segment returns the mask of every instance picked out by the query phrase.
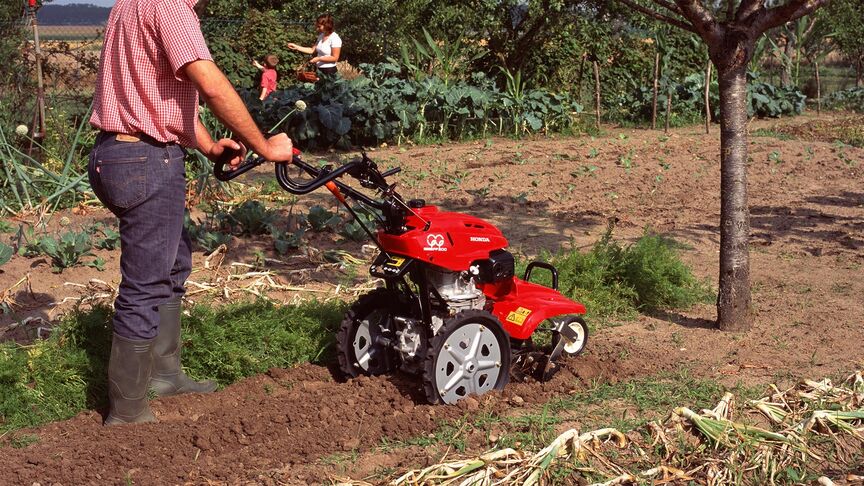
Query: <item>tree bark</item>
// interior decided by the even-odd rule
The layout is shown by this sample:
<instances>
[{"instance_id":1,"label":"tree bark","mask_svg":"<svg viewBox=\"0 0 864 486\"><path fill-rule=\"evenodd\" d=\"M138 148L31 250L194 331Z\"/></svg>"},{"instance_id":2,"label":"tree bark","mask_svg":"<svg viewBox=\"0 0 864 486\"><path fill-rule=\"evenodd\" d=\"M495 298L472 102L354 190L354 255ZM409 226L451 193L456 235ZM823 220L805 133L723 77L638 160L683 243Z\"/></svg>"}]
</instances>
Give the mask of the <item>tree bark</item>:
<instances>
[{"instance_id":1,"label":"tree bark","mask_svg":"<svg viewBox=\"0 0 864 486\"><path fill-rule=\"evenodd\" d=\"M793 58L795 50L795 46L796 40L794 35L789 31L789 27L787 27L785 36L786 40L784 47L781 61L782 65L781 78L781 85L785 88L792 86L792 78Z\"/></svg>"},{"instance_id":2,"label":"tree bark","mask_svg":"<svg viewBox=\"0 0 864 486\"><path fill-rule=\"evenodd\" d=\"M596 123L596 127L599 132L600 126L601 110L600 106L601 100L600 81L599 72L599 65L598 61L594 60L593 62L593 66L595 82L595 101Z\"/></svg>"},{"instance_id":3,"label":"tree bark","mask_svg":"<svg viewBox=\"0 0 864 486\"><path fill-rule=\"evenodd\" d=\"M659 83L658 83L660 64L660 54L659 49L655 55L654 75L653 84L653 92L652 115L652 130L656 130L657 107L658 97L658 91Z\"/></svg>"},{"instance_id":4,"label":"tree bark","mask_svg":"<svg viewBox=\"0 0 864 486\"><path fill-rule=\"evenodd\" d=\"M746 105L747 93L746 62L726 66L718 65L718 77L720 93L721 155L721 194L720 265L719 288L717 303L718 327L725 331L748 331L752 324L749 254L749 239L750 221L747 194L747 162L748 158L747 135L747 110Z\"/></svg>"}]
</instances>

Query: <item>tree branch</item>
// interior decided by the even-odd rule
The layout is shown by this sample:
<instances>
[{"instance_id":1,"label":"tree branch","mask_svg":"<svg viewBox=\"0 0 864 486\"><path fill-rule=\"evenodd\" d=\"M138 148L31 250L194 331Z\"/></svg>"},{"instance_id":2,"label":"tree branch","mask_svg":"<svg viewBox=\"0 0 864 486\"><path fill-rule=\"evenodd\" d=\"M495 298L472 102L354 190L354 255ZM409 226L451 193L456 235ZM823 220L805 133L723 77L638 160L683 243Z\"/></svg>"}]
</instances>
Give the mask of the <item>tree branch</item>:
<instances>
[{"instance_id":1,"label":"tree branch","mask_svg":"<svg viewBox=\"0 0 864 486\"><path fill-rule=\"evenodd\" d=\"M755 20L754 25L757 33L760 34L766 31L802 17L811 13L820 7L828 3L829 0L791 0L785 4L760 12Z\"/></svg>"},{"instance_id":2,"label":"tree branch","mask_svg":"<svg viewBox=\"0 0 864 486\"><path fill-rule=\"evenodd\" d=\"M674 4L668 1L664 0L651 0L656 4L661 6L665 8L676 15L683 16L679 8Z\"/></svg>"},{"instance_id":3,"label":"tree branch","mask_svg":"<svg viewBox=\"0 0 864 486\"><path fill-rule=\"evenodd\" d=\"M754 13L764 9L765 0L742 0L742 1L735 15L735 22L739 24L743 22Z\"/></svg>"},{"instance_id":4,"label":"tree branch","mask_svg":"<svg viewBox=\"0 0 864 486\"><path fill-rule=\"evenodd\" d=\"M682 16L686 18L692 25L696 29L696 33L700 35L710 46L719 42L722 34L715 18L711 11L706 8L700 0L675 0L676 4L682 12Z\"/></svg>"},{"instance_id":5,"label":"tree branch","mask_svg":"<svg viewBox=\"0 0 864 486\"><path fill-rule=\"evenodd\" d=\"M690 32L698 34L697 30L691 25L683 21L660 13L637 4L630 0L617 0L628 6L648 16L665 22L669 24Z\"/></svg>"}]
</instances>

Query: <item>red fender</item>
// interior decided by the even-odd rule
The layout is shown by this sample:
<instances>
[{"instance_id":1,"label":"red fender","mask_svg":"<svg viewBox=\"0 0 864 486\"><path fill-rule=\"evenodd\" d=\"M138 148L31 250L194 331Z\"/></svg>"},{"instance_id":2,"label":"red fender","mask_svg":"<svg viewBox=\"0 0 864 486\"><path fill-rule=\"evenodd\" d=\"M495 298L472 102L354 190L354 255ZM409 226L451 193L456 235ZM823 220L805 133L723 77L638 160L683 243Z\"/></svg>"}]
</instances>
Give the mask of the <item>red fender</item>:
<instances>
[{"instance_id":1,"label":"red fender","mask_svg":"<svg viewBox=\"0 0 864 486\"><path fill-rule=\"evenodd\" d=\"M529 338L540 323L547 319L560 315L582 315L587 311L584 305L569 299L556 290L514 277L510 280L480 286L486 296L494 302L492 312L500 321L505 331L513 338L523 340Z\"/></svg>"}]
</instances>

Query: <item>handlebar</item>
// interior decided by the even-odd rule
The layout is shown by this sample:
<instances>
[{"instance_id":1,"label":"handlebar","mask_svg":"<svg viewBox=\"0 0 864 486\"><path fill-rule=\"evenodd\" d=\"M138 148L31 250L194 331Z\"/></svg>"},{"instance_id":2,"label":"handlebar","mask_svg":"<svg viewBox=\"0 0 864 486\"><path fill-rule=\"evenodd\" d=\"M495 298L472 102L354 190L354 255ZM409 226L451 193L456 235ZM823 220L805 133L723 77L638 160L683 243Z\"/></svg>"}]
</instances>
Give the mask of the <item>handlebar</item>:
<instances>
[{"instance_id":1,"label":"handlebar","mask_svg":"<svg viewBox=\"0 0 864 486\"><path fill-rule=\"evenodd\" d=\"M382 208L382 203L364 194L337 180L346 173L359 181L363 187L385 191L392 189L384 179L401 171L399 167L390 169L382 173L378 169L376 164L363 152L361 158L347 163L335 169L329 166L315 167L303 161L299 156L300 152L295 150L291 163L313 177L310 181L300 182L292 179L288 172L289 164L285 162L275 163L275 175L280 186L285 190L295 195L306 194L324 186L333 191L329 184L331 183L344 193L349 196L373 207ZM232 170L225 170L226 160L219 160L214 163L214 176L221 181L229 181L267 162L263 157L249 157Z\"/></svg>"}]
</instances>

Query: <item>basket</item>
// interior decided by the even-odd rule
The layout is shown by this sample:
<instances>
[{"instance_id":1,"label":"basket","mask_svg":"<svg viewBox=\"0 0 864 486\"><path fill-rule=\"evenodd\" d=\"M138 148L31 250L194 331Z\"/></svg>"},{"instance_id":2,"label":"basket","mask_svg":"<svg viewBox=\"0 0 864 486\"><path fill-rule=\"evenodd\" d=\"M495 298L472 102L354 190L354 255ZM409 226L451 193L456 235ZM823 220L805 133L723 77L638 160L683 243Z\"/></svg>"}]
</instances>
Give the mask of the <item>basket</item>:
<instances>
[{"instance_id":1,"label":"basket","mask_svg":"<svg viewBox=\"0 0 864 486\"><path fill-rule=\"evenodd\" d=\"M296 77L298 81L308 83L313 83L317 82L319 78L315 69L309 62L305 62L297 68L296 73Z\"/></svg>"}]
</instances>

